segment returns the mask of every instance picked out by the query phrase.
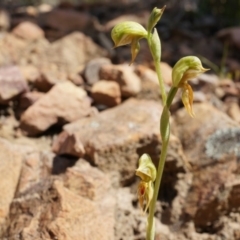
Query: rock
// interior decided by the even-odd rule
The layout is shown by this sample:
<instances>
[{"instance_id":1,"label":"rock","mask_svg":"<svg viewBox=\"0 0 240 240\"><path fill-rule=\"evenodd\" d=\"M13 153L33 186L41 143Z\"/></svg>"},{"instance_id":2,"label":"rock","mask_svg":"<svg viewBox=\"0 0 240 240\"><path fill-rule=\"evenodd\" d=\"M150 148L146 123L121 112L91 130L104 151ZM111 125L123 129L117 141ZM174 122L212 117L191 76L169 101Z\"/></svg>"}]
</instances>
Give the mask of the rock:
<instances>
[{"instance_id":1,"label":"rock","mask_svg":"<svg viewBox=\"0 0 240 240\"><path fill-rule=\"evenodd\" d=\"M38 13L38 9L36 7L32 6L27 6L25 12L26 10L26 14L32 17L37 17Z\"/></svg>"},{"instance_id":2,"label":"rock","mask_svg":"<svg viewBox=\"0 0 240 240\"><path fill-rule=\"evenodd\" d=\"M83 32L86 28L90 26L91 22L91 17L88 13L71 10L61 9L54 9L53 11L47 12L41 15L40 17L40 21L41 25L46 26L44 27L52 28L65 33L69 33L73 31L79 31Z\"/></svg>"},{"instance_id":3,"label":"rock","mask_svg":"<svg viewBox=\"0 0 240 240\"><path fill-rule=\"evenodd\" d=\"M86 116L90 114L91 110L90 106L90 102L87 98L86 92L82 89L77 87L69 82L67 82L58 84L51 89L47 94L43 96L36 102L25 111L21 117L21 128L25 131L30 135L36 135L47 130L51 126L58 123L61 124L73 121Z\"/></svg>"},{"instance_id":4,"label":"rock","mask_svg":"<svg viewBox=\"0 0 240 240\"><path fill-rule=\"evenodd\" d=\"M68 125L64 125L64 130L53 143L53 150L58 154L68 154L80 157L84 156L97 167L105 172L111 173L113 177L113 184L119 184L119 176L121 183L126 184L129 180L133 178L139 156L145 152L151 155L157 164L158 158L160 141L159 130L159 122L161 105L153 101L131 99L116 107L102 112L97 115L98 116L80 120ZM168 161L172 162L173 167L177 161L177 165L181 166L180 162L183 162L183 158L179 153L181 146L180 142L173 138L171 138L169 150Z\"/></svg>"},{"instance_id":5,"label":"rock","mask_svg":"<svg viewBox=\"0 0 240 240\"><path fill-rule=\"evenodd\" d=\"M138 65L136 68L136 73L138 74L142 81L142 90L138 95L139 98L150 99L159 100L160 95L159 82L156 72L150 68L147 67L142 65ZM167 90L172 83L172 78L171 73L172 75L172 68L166 63L161 61L160 65L164 82L167 86L166 87Z\"/></svg>"},{"instance_id":6,"label":"rock","mask_svg":"<svg viewBox=\"0 0 240 240\"><path fill-rule=\"evenodd\" d=\"M0 31L7 31L9 28L11 24L10 21L10 17L7 11L6 11L2 9L0 11Z\"/></svg>"},{"instance_id":7,"label":"rock","mask_svg":"<svg viewBox=\"0 0 240 240\"><path fill-rule=\"evenodd\" d=\"M239 50L240 48L240 27L229 27L231 28L226 28L221 30L217 33L217 37L223 40L228 41L228 43L229 43L234 46L238 48Z\"/></svg>"},{"instance_id":8,"label":"rock","mask_svg":"<svg viewBox=\"0 0 240 240\"><path fill-rule=\"evenodd\" d=\"M93 99L96 104L101 104L111 107L115 106L121 103L121 94L119 84L115 82L111 81L108 81L103 80L96 82L93 86L91 91L91 95Z\"/></svg>"},{"instance_id":9,"label":"rock","mask_svg":"<svg viewBox=\"0 0 240 240\"><path fill-rule=\"evenodd\" d=\"M199 91L205 94L212 93L210 94L215 93L216 89L217 88L219 83L220 83L220 79L216 75L212 74L202 74L196 78L192 80L191 81L191 85L194 91Z\"/></svg>"},{"instance_id":10,"label":"rock","mask_svg":"<svg viewBox=\"0 0 240 240\"><path fill-rule=\"evenodd\" d=\"M238 98L227 101L226 106L227 104L227 114L235 121L239 123L240 123L240 108L238 103L238 99L236 99Z\"/></svg>"},{"instance_id":11,"label":"rock","mask_svg":"<svg viewBox=\"0 0 240 240\"><path fill-rule=\"evenodd\" d=\"M83 33L76 32L71 34L70 34L61 39L56 41L48 48L44 49L38 56L35 63L39 68L42 75L38 80L37 84L36 82L37 87L45 88L45 92L50 87L59 82L62 82L67 80L71 80L72 76L77 74L82 71L84 65L93 58L102 57L106 55L106 51L101 48L94 43L90 38L86 37ZM58 60L61 59L61 61Z\"/></svg>"},{"instance_id":12,"label":"rock","mask_svg":"<svg viewBox=\"0 0 240 240\"><path fill-rule=\"evenodd\" d=\"M40 61L39 57L45 50L49 48L50 44L45 38L41 38L30 42L28 40L20 38L15 35L11 33L7 33L1 38L0 39L0 66L10 65L15 64L26 66L27 65L33 65L38 68L40 67L38 65Z\"/></svg>"},{"instance_id":13,"label":"rock","mask_svg":"<svg viewBox=\"0 0 240 240\"><path fill-rule=\"evenodd\" d=\"M111 63L110 59L106 58L97 58L90 60L86 65L86 66L84 70L84 77L87 83L87 84L92 85L98 81L100 80L99 75L99 73L101 66L106 65Z\"/></svg>"},{"instance_id":14,"label":"rock","mask_svg":"<svg viewBox=\"0 0 240 240\"><path fill-rule=\"evenodd\" d=\"M41 151L38 150L38 151L33 148L31 150L24 153L24 155L21 174L19 178L18 186L15 197L16 196L20 196L29 189L30 189L42 180L50 176L52 173L54 154L50 152L46 151L45 152Z\"/></svg>"},{"instance_id":15,"label":"rock","mask_svg":"<svg viewBox=\"0 0 240 240\"><path fill-rule=\"evenodd\" d=\"M28 86L19 69L17 66L11 66L7 67L4 67L0 68L0 103L6 103L11 100L15 97L24 92L28 90Z\"/></svg>"},{"instance_id":16,"label":"rock","mask_svg":"<svg viewBox=\"0 0 240 240\"><path fill-rule=\"evenodd\" d=\"M107 239L114 239L114 207L115 203L113 198L107 195L107 192L103 193L104 197L99 201L93 201L76 194L63 186L63 182L59 180L45 180L20 197L15 199L11 207L8 229L4 235L8 240L16 239L20 236L24 239L53 239L72 240Z\"/></svg>"},{"instance_id":17,"label":"rock","mask_svg":"<svg viewBox=\"0 0 240 240\"><path fill-rule=\"evenodd\" d=\"M137 97L141 99L149 99L159 101L160 99L160 93L158 79L155 71L143 65L137 65L136 69L135 70L139 77L140 77L141 81L142 88L140 93L138 93Z\"/></svg>"},{"instance_id":18,"label":"rock","mask_svg":"<svg viewBox=\"0 0 240 240\"><path fill-rule=\"evenodd\" d=\"M45 3L41 3L43 4L38 5L38 8L37 6L39 13L46 13L52 11L53 7L52 5Z\"/></svg>"},{"instance_id":19,"label":"rock","mask_svg":"<svg viewBox=\"0 0 240 240\"><path fill-rule=\"evenodd\" d=\"M39 92L35 91L31 91L33 92L28 92L21 95L19 102L19 107L23 110L25 110L32 105L43 96L44 96L44 93Z\"/></svg>"},{"instance_id":20,"label":"rock","mask_svg":"<svg viewBox=\"0 0 240 240\"><path fill-rule=\"evenodd\" d=\"M119 84L121 89L121 93L123 97L128 97L133 96L140 92L141 90L141 81L137 75L134 72L133 68L126 65L117 65L107 64L109 65L105 65L101 66L100 72L99 74L101 79L115 81Z\"/></svg>"},{"instance_id":21,"label":"rock","mask_svg":"<svg viewBox=\"0 0 240 240\"><path fill-rule=\"evenodd\" d=\"M168 64L164 62L160 62L160 66L163 80L165 83L166 84L170 86L172 85L172 67Z\"/></svg>"},{"instance_id":22,"label":"rock","mask_svg":"<svg viewBox=\"0 0 240 240\"><path fill-rule=\"evenodd\" d=\"M0 121L0 137L8 140L14 138L16 134L16 129L19 125L19 122L18 122L13 114L9 116L4 116L4 114L2 114Z\"/></svg>"},{"instance_id":23,"label":"rock","mask_svg":"<svg viewBox=\"0 0 240 240\"><path fill-rule=\"evenodd\" d=\"M111 186L110 183L108 176L98 169L96 168L91 167L89 163L82 159L81 159L77 161L77 163L72 168L68 168L63 178L64 178L64 186L73 192L80 196L96 201L96 200L101 202L101 201L109 190Z\"/></svg>"},{"instance_id":24,"label":"rock","mask_svg":"<svg viewBox=\"0 0 240 240\"><path fill-rule=\"evenodd\" d=\"M236 208L235 202L239 198L234 189L239 187L239 182L235 181L238 179L236 173L239 169L237 161L239 157L239 140L240 133L238 124L232 120L225 114L207 103L193 105L195 113L197 113L194 119L189 118L185 110L179 110L176 115L175 119L177 128L176 132L183 144L185 153L188 160L192 166L193 174L192 182L183 205L184 216L193 220L195 227L200 231L215 231L219 227L217 223L218 219L222 216ZM232 195L235 200L231 201Z\"/></svg>"},{"instance_id":25,"label":"rock","mask_svg":"<svg viewBox=\"0 0 240 240\"><path fill-rule=\"evenodd\" d=\"M7 141L1 138L0 141L0 174L1 178L0 185L1 196L2 196L0 200L0 237L4 230L4 226L3 224L5 220L6 217L8 216L10 205L14 197L15 192L17 187L19 177L21 169L22 161L22 157L20 153L19 153L14 145Z\"/></svg>"},{"instance_id":26,"label":"rock","mask_svg":"<svg viewBox=\"0 0 240 240\"><path fill-rule=\"evenodd\" d=\"M19 66L22 74L23 76L28 82L33 83L40 77L40 73L38 69L38 68L33 65L28 64L28 65Z\"/></svg>"},{"instance_id":27,"label":"rock","mask_svg":"<svg viewBox=\"0 0 240 240\"><path fill-rule=\"evenodd\" d=\"M196 113L196 118L190 118L185 109L180 109L177 113L174 126L179 126L175 132L175 134L179 137L183 144L186 155L192 165L197 168L207 165L216 161L215 159L221 158L221 154L224 156L225 153L230 155L230 151L234 149L224 146L224 141L221 141L222 146L218 149L215 149L215 143L211 141L211 135L213 138L216 133L222 130L222 137L226 137L228 139L227 135L230 134L231 129L238 127L238 124L231 119L224 113L218 110L209 104L205 103L200 104L194 104L193 108ZM235 139L234 136L228 140L235 144ZM214 157L215 151L219 151L218 157Z\"/></svg>"},{"instance_id":28,"label":"rock","mask_svg":"<svg viewBox=\"0 0 240 240\"><path fill-rule=\"evenodd\" d=\"M54 71L49 70L45 69L47 70L43 70L43 71L36 80L35 79L34 85L37 89L44 92L48 92L55 84L63 82L67 80L67 76L65 75L61 76L63 77L58 78L59 74L58 74Z\"/></svg>"},{"instance_id":29,"label":"rock","mask_svg":"<svg viewBox=\"0 0 240 240\"><path fill-rule=\"evenodd\" d=\"M35 24L31 22L29 22L25 21L27 22L22 22L13 29L12 32L15 36L19 37L26 40L33 41L44 37L44 32L40 27Z\"/></svg>"},{"instance_id":30,"label":"rock","mask_svg":"<svg viewBox=\"0 0 240 240\"><path fill-rule=\"evenodd\" d=\"M120 239L125 240L129 239L133 239L134 235L134 230L135 230L137 234L143 234L143 233L142 229L139 229L139 225L145 225L144 218L143 214L141 217L141 213L140 209L134 209L132 203L134 199L134 195L130 193L130 189L128 188L119 188L116 192L115 194L116 198L116 207L115 214L116 218L115 229L115 238L116 240Z\"/></svg>"},{"instance_id":31,"label":"rock","mask_svg":"<svg viewBox=\"0 0 240 240\"><path fill-rule=\"evenodd\" d=\"M223 93L222 98L228 96L234 96L238 97L240 93L239 89L236 86L234 82L230 79L221 79L218 84L218 88L220 88L221 89Z\"/></svg>"},{"instance_id":32,"label":"rock","mask_svg":"<svg viewBox=\"0 0 240 240\"><path fill-rule=\"evenodd\" d=\"M68 78L74 85L79 86L83 85L84 83L84 81L82 77L79 73L75 73L71 74L71 72L68 76Z\"/></svg>"}]
</instances>

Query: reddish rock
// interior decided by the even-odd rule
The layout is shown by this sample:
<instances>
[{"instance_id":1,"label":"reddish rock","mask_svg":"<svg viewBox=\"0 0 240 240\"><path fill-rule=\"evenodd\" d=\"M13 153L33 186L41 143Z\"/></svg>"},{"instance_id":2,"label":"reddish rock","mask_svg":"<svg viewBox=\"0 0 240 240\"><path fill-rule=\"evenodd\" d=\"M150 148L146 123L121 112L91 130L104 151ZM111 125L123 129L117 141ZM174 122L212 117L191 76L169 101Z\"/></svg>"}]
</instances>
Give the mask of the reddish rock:
<instances>
[{"instance_id":1,"label":"reddish rock","mask_svg":"<svg viewBox=\"0 0 240 240\"><path fill-rule=\"evenodd\" d=\"M28 90L27 82L26 82L21 73L19 68L16 66L10 66L8 67L4 67L0 68L0 103L5 103L9 101L20 94Z\"/></svg>"},{"instance_id":2,"label":"reddish rock","mask_svg":"<svg viewBox=\"0 0 240 240\"><path fill-rule=\"evenodd\" d=\"M64 176L64 186L76 194L94 201L101 201L105 196L107 192L110 188L110 182L108 176L98 169L96 168L91 167L89 163L82 159L81 159L77 161L76 165L71 168L68 168L65 175Z\"/></svg>"},{"instance_id":3,"label":"reddish rock","mask_svg":"<svg viewBox=\"0 0 240 240\"><path fill-rule=\"evenodd\" d=\"M45 3L41 3L43 4L38 5L38 11L41 13L46 13L52 11L53 7L52 5Z\"/></svg>"},{"instance_id":4,"label":"reddish rock","mask_svg":"<svg viewBox=\"0 0 240 240\"><path fill-rule=\"evenodd\" d=\"M0 237L2 233L4 226L3 224L9 212L9 208L14 196L17 186L21 169L22 161L22 157L21 153L18 152L16 146L7 141L3 139L0 139L0 177L1 175L0 188L1 195L0 202Z\"/></svg>"},{"instance_id":5,"label":"reddish rock","mask_svg":"<svg viewBox=\"0 0 240 240\"><path fill-rule=\"evenodd\" d=\"M90 102L87 98L86 92L82 89L77 87L69 82L67 82L58 84L51 89L47 94L42 97L25 111L21 117L21 128L25 131L30 135L35 135L40 133L46 130L51 126L57 123L62 124L66 122L71 122L78 119L86 116L90 114L91 110L90 106Z\"/></svg>"},{"instance_id":6,"label":"reddish rock","mask_svg":"<svg viewBox=\"0 0 240 240\"><path fill-rule=\"evenodd\" d=\"M18 25L12 30L12 33L18 37L19 37L26 40L33 41L44 37L44 32L40 27L35 24L31 22L29 22L25 21L27 22L22 22Z\"/></svg>"},{"instance_id":7,"label":"reddish rock","mask_svg":"<svg viewBox=\"0 0 240 240\"><path fill-rule=\"evenodd\" d=\"M125 183L133 177L139 156L145 152L149 153L156 163L158 160L158 151L160 142L159 131L159 122L161 105L153 101L139 100L131 99L116 107L99 113L97 116L80 120L65 126L63 131L54 142L53 149L57 154L68 154L78 156L86 156L91 162L102 170L111 173L113 177L114 184L119 184L119 176L121 182ZM169 152L168 161L170 161L172 166L179 165L179 169L182 169L184 159L180 152L181 147L180 142L175 138L171 138Z\"/></svg>"},{"instance_id":8,"label":"reddish rock","mask_svg":"<svg viewBox=\"0 0 240 240\"><path fill-rule=\"evenodd\" d=\"M120 104L121 100L121 94L119 84L115 82L111 81L108 81L103 80L96 82L93 86L91 91L91 95L96 104L101 104L105 105L109 107L112 107L117 105Z\"/></svg>"},{"instance_id":9,"label":"reddish rock","mask_svg":"<svg viewBox=\"0 0 240 240\"><path fill-rule=\"evenodd\" d=\"M30 146L28 147L32 150L28 151L25 151L23 160L22 169L19 179L17 190L15 196L19 196L35 185L51 175L53 171L52 171L54 167L53 164L54 154L50 152L46 151L45 152L37 150Z\"/></svg>"},{"instance_id":10,"label":"reddish rock","mask_svg":"<svg viewBox=\"0 0 240 240\"><path fill-rule=\"evenodd\" d=\"M84 77L87 83L87 84L92 85L98 81L100 80L99 73L101 66L112 63L111 62L110 59L106 58L97 58L90 60L86 65L86 66L84 70Z\"/></svg>"},{"instance_id":11,"label":"reddish rock","mask_svg":"<svg viewBox=\"0 0 240 240\"><path fill-rule=\"evenodd\" d=\"M101 67L99 75L101 79L115 81L120 85L121 93L123 97L128 97L133 96L140 92L141 90L141 81L139 77L135 74L133 68L127 65L114 65L110 64L108 65L104 65Z\"/></svg>"},{"instance_id":12,"label":"reddish rock","mask_svg":"<svg viewBox=\"0 0 240 240\"><path fill-rule=\"evenodd\" d=\"M49 49L50 43L44 38L39 39L36 41L31 41L31 44L29 44L29 41L25 39L20 38L15 35L11 33L10 34L8 33L3 36L0 40L0 66L3 66L12 64L13 62L17 64L25 66L28 65L33 65L37 67L38 69L38 63L40 62L39 57L48 47Z\"/></svg>"},{"instance_id":13,"label":"reddish rock","mask_svg":"<svg viewBox=\"0 0 240 240\"><path fill-rule=\"evenodd\" d=\"M4 237L11 239L15 239L21 237L26 240L35 239L43 240L52 238L57 239L72 240L107 239L114 239L114 207L115 203L113 198L107 195L107 192L103 192L104 198L101 198L101 201L94 201L76 194L63 186L63 182L59 180L45 180L31 189L21 197L15 199L11 207L8 230L5 232Z\"/></svg>"},{"instance_id":14,"label":"reddish rock","mask_svg":"<svg viewBox=\"0 0 240 240\"><path fill-rule=\"evenodd\" d=\"M72 76L78 74L82 71L84 65L89 61L94 58L104 56L106 55L106 51L95 44L90 38L86 37L83 33L76 32L66 36L63 38L58 40L53 43L48 47L39 52L35 60L35 65L38 66L41 73L41 77L37 79L37 82L35 83L36 87L43 89L46 91L52 86L57 83L66 81L67 80L72 80Z\"/></svg>"},{"instance_id":15,"label":"reddish rock","mask_svg":"<svg viewBox=\"0 0 240 240\"><path fill-rule=\"evenodd\" d=\"M175 118L177 129L176 133L182 141L186 155L190 164L192 165L193 175L192 182L183 205L183 212L194 221L195 226L202 231L211 228L214 232L218 227L218 222L219 218L229 212L233 211L236 207L235 203L239 200L238 191L239 181L236 181L238 178L236 174L239 170L238 164L239 152L239 136L240 138L239 124L230 119L227 115L207 103L193 105L196 116L194 119L190 118L184 108L178 111Z\"/></svg>"}]
</instances>

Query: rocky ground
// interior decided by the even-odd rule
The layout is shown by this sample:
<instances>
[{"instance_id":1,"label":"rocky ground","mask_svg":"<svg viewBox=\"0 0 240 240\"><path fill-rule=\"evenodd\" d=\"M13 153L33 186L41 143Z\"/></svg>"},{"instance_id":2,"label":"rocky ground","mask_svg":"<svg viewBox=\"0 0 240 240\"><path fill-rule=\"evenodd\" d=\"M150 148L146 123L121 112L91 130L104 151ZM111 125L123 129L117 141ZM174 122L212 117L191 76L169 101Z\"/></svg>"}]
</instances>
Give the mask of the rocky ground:
<instances>
[{"instance_id":1,"label":"rocky ground","mask_svg":"<svg viewBox=\"0 0 240 240\"><path fill-rule=\"evenodd\" d=\"M150 154L156 164L161 150L161 139L159 133L159 120L162 108L157 79L146 43L142 42L142 51L139 55L135 64L129 67L130 51L129 47L113 50L109 32L113 26L124 19L132 19L145 24L149 13L145 10L136 14L117 15L113 10L109 18L102 22L85 9L74 9L68 4L54 9L50 5L44 4L37 7L29 6L0 12L0 153L0 240L44 240L48 239L71 240L145 240L146 218L139 208L136 191L138 180L134 175L139 156L145 152ZM202 35L197 45L192 46L196 38L188 32L175 32L169 40L163 36L163 61L161 66L167 90L171 84L171 65L175 62L177 57L201 52L202 56L212 56L219 63L221 59L219 49L222 40L227 39L232 53L226 57L226 65L229 75L204 74L191 82L194 92L194 109L196 116L193 120L184 109L179 94L172 105L171 134L166 164L156 212L156 240L240 240L240 109L239 105L240 87L239 79L240 61L236 54L240 52L240 28L222 29L212 37ZM99 16L103 8L96 6L91 12L98 10ZM175 44L180 38L182 43Z\"/></svg>"}]
</instances>

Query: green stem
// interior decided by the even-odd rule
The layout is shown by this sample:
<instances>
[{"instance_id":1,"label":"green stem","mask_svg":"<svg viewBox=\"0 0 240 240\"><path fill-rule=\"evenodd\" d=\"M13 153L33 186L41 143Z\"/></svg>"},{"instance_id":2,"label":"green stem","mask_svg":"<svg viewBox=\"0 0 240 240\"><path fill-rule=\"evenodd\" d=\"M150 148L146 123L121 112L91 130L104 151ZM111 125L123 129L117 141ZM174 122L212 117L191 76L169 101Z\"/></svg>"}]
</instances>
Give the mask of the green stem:
<instances>
[{"instance_id":1,"label":"green stem","mask_svg":"<svg viewBox=\"0 0 240 240\"><path fill-rule=\"evenodd\" d=\"M155 234L154 232L155 226L153 226L154 221L154 217L155 207L159 191L161 180L165 163L165 161L167 153L168 141L162 143L162 148L159 163L158 167L156 181L155 179L154 194L152 200L149 207L148 224L147 231L147 235L146 240L154 240L154 236Z\"/></svg>"},{"instance_id":2,"label":"green stem","mask_svg":"<svg viewBox=\"0 0 240 240\"><path fill-rule=\"evenodd\" d=\"M162 77L160 65L161 57L161 42L156 30L155 35L148 32L148 34L147 39L151 54L153 58L156 71L159 83L160 91L160 92L162 96L163 105L165 106L167 97L164 85L164 82Z\"/></svg>"},{"instance_id":3,"label":"green stem","mask_svg":"<svg viewBox=\"0 0 240 240\"><path fill-rule=\"evenodd\" d=\"M179 88L175 87L172 86L168 94L167 100L166 101L166 105L168 109L169 109L176 94L178 89Z\"/></svg>"},{"instance_id":4,"label":"green stem","mask_svg":"<svg viewBox=\"0 0 240 240\"><path fill-rule=\"evenodd\" d=\"M165 90L164 83L161 72L160 66L160 62L156 61L154 61L154 63L157 74L159 81L160 90L162 97L163 104L165 107L167 96Z\"/></svg>"},{"instance_id":5,"label":"green stem","mask_svg":"<svg viewBox=\"0 0 240 240\"><path fill-rule=\"evenodd\" d=\"M152 199L149 208L148 222L147 231L147 235L146 240L154 240L155 231L154 220L154 216L156 203L159 192L162 177L166 158L167 154L167 150L168 146L170 133L169 110L171 104L177 92L178 88L174 87L172 87L169 92L168 96L166 100L166 105L163 110L160 123L160 130L162 138L162 147L159 162L156 179L155 182L153 198Z\"/></svg>"}]
</instances>

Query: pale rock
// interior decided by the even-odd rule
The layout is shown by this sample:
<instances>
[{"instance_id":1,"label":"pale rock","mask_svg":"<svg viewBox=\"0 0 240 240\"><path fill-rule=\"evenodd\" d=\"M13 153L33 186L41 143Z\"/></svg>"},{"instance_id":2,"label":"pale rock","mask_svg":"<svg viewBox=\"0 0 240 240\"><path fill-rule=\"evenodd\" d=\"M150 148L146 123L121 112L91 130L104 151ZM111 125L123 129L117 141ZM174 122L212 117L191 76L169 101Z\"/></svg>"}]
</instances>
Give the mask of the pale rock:
<instances>
[{"instance_id":1,"label":"pale rock","mask_svg":"<svg viewBox=\"0 0 240 240\"><path fill-rule=\"evenodd\" d=\"M38 15L38 11L36 7L32 6L27 6L25 12L26 10L26 14L32 17L36 17Z\"/></svg>"},{"instance_id":2,"label":"pale rock","mask_svg":"<svg viewBox=\"0 0 240 240\"><path fill-rule=\"evenodd\" d=\"M36 66L38 69L39 67L38 63L40 62L39 57L45 50L49 48L50 44L45 38L41 38L34 41L29 42L28 40L21 38L18 37L12 33L7 33L1 38L0 39L0 66L3 66L12 64L13 62L21 66L32 65Z\"/></svg>"},{"instance_id":3,"label":"pale rock","mask_svg":"<svg viewBox=\"0 0 240 240\"><path fill-rule=\"evenodd\" d=\"M140 77L141 81L142 88L140 93L137 96L138 98L143 99L148 99L160 101L159 100L161 96L160 95L159 83L156 72L153 70L143 65L137 65L135 69L135 71L138 75Z\"/></svg>"},{"instance_id":4,"label":"pale rock","mask_svg":"<svg viewBox=\"0 0 240 240\"><path fill-rule=\"evenodd\" d=\"M169 86L173 85L172 84L172 67L168 64L164 62L160 62L160 67L162 76L164 83L168 85Z\"/></svg>"},{"instance_id":5,"label":"pale rock","mask_svg":"<svg viewBox=\"0 0 240 240\"><path fill-rule=\"evenodd\" d=\"M0 11L0 31L7 31L9 28L11 24L10 21L10 17L8 12L2 9Z\"/></svg>"},{"instance_id":6,"label":"pale rock","mask_svg":"<svg viewBox=\"0 0 240 240\"><path fill-rule=\"evenodd\" d=\"M6 103L11 100L15 97L24 92L28 90L27 82L26 81L23 77L20 70L17 66L10 66L6 67L1 67L0 70L0 103Z\"/></svg>"},{"instance_id":7,"label":"pale rock","mask_svg":"<svg viewBox=\"0 0 240 240\"><path fill-rule=\"evenodd\" d=\"M4 230L4 226L3 224L7 216L8 216L10 205L14 197L18 182L21 170L22 162L22 157L21 153L18 152L16 146L5 140L1 138L0 141L0 177L1 175L0 188L1 195L0 202L0 237Z\"/></svg>"},{"instance_id":8,"label":"pale rock","mask_svg":"<svg viewBox=\"0 0 240 240\"><path fill-rule=\"evenodd\" d=\"M36 135L47 130L51 126L58 123L61 124L74 121L90 114L91 110L90 106L90 102L87 98L86 92L82 89L74 85L70 82L66 82L58 84L51 89L48 93L43 96L36 102L25 111L21 117L21 128L25 131L30 135Z\"/></svg>"},{"instance_id":9,"label":"pale rock","mask_svg":"<svg viewBox=\"0 0 240 240\"><path fill-rule=\"evenodd\" d=\"M45 3L43 3L38 6L38 11L41 13L46 13L52 11L53 7L54 6L50 6L52 5Z\"/></svg>"},{"instance_id":10,"label":"pale rock","mask_svg":"<svg viewBox=\"0 0 240 240\"><path fill-rule=\"evenodd\" d=\"M141 82L140 78L136 75L133 68L127 65L117 65L107 64L109 65L104 65L101 67L99 75L101 79L115 81L120 85L121 93L123 97L130 97L135 95L141 91Z\"/></svg>"},{"instance_id":11,"label":"pale rock","mask_svg":"<svg viewBox=\"0 0 240 240\"><path fill-rule=\"evenodd\" d=\"M111 81L108 81L103 80L96 82L93 86L91 91L91 95L93 99L96 104L101 104L111 107L115 106L121 103L121 94L119 84L115 82Z\"/></svg>"},{"instance_id":12,"label":"pale rock","mask_svg":"<svg viewBox=\"0 0 240 240\"><path fill-rule=\"evenodd\" d=\"M44 38L44 32L40 27L35 24L31 22L25 21L26 22L22 22L13 29L12 32L14 35L23 39L31 41L37 40L41 38Z\"/></svg>"},{"instance_id":13,"label":"pale rock","mask_svg":"<svg viewBox=\"0 0 240 240\"><path fill-rule=\"evenodd\" d=\"M25 65L19 66L19 67L23 76L28 82L33 83L39 78L40 74L39 70L38 69L38 68L33 65L27 64L29 65Z\"/></svg>"}]
</instances>

